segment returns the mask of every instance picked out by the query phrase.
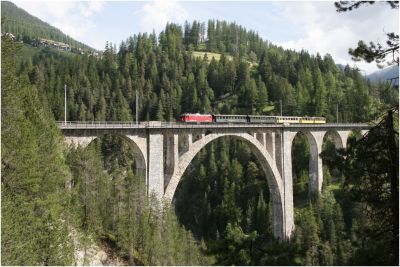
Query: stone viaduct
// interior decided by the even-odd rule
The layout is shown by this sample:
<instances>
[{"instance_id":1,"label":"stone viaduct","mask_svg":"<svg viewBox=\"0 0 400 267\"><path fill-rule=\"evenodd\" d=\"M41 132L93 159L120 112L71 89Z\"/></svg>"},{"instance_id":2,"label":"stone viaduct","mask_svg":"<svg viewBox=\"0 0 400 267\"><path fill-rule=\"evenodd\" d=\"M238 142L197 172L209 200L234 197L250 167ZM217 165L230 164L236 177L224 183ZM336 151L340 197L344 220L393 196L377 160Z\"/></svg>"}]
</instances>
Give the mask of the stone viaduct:
<instances>
[{"instance_id":1,"label":"stone viaduct","mask_svg":"<svg viewBox=\"0 0 400 267\"><path fill-rule=\"evenodd\" d=\"M221 137L228 136L239 139L247 144L260 163L266 175L273 208L273 234L279 238L290 238L294 229L293 193L292 178L292 141L298 132L303 132L308 140L311 155L309 165L310 183L310 190L320 192L322 188L323 177L322 160L319 155L322 150L322 144L325 136L330 135L334 142L337 149L346 147L348 137L351 131L358 129L363 133L371 127L366 124L293 124L289 125L269 124L186 124L151 122L137 124L131 123L69 122L58 123L67 144L86 146L97 137L106 134L118 135L127 140L134 149L134 156L138 173L146 177L148 193L153 193L159 198L168 201L172 201L177 186L185 171L197 153L209 143Z\"/></svg>"}]
</instances>

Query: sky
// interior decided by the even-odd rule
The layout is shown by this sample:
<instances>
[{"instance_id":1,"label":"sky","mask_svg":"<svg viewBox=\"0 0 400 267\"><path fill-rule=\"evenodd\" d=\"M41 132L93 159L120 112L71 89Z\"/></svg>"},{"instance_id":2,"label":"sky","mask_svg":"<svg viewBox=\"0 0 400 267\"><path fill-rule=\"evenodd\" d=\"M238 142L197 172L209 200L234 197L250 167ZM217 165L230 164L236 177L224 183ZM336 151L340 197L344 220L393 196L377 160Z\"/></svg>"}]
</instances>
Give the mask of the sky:
<instances>
[{"instance_id":1,"label":"sky","mask_svg":"<svg viewBox=\"0 0 400 267\"><path fill-rule=\"evenodd\" d=\"M363 74L368 74L378 69L375 63L354 62L348 54L348 49L356 46L359 40L385 43L386 39L386 33L393 32L399 33L399 11L390 9L388 5L383 2L368 6L364 6L351 12L337 13L332 1L178 1L165 0L143 1L63 1L11 0L17 5L31 14L52 25L74 38L98 50L104 49L106 41L119 45L121 41L141 32L161 32L168 21L183 25L185 21L191 22L195 20L205 22L209 19L218 19L236 23L256 32L265 40L288 49L299 51L304 49L313 54L319 53L323 55L329 53L337 63L359 68Z\"/></svg>"}]
</instances>

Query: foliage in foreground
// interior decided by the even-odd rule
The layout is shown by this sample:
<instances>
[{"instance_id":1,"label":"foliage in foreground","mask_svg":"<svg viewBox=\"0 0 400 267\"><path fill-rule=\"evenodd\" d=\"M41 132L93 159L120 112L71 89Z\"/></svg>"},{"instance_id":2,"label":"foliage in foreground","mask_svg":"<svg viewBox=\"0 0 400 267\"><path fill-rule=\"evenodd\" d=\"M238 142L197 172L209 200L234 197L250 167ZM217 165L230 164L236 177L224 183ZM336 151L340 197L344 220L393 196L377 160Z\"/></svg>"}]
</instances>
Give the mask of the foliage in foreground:
<instances>
[{"instance_id":1,"label":"foliage in foreground","mask_svg":"<svg viewBox=\"0 0 400 267\"><path fill-rule=\"evenodd\" d=\"M354 242L357 249L354 257L350 263L357 265L399 265L399 170L398 107L388 111L380 123L369 131L363 138L353 144L346 153L346 157L341 159L340 166L346 178L346 191L352 203L353 225L356 229Z\"/></svg>"},{"instance_id":2,"label":"foliage in foreground","mask_svg":"<svg viewBox=\"0 0 400 267\"><path fill-rule=\"evenodd\" d=\"M2 201L1 244L2 265L68 265L72 263L72 248L67 229L67 223L68 215L65 211L67 200L67 194L64 188L66 178L69 174L68 169L64 162L62 143L62 138L52 117L43 105L38 99L36 88L28 84L26 76L15 76L15 63L18 53L18 48L10 40L5 38L2 42L2 115L1 136L2 140L1 179Z\"/></svg>"}]
</instances>

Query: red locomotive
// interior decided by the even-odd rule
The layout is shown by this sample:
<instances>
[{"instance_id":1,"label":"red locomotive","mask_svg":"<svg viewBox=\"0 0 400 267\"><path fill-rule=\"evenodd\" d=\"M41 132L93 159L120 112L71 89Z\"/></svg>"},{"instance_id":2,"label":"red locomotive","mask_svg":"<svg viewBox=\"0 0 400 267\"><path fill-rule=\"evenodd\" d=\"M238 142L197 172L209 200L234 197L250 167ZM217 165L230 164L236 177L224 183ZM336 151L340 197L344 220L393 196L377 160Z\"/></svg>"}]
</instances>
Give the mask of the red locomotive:
<instances>
[{"instance_id":1,"label":"red locomotive","mask_svg":"<svg viewBox=\"0 0 400 267\"><path fill-rule=\"evenodd\" d=\"M197 113L195 114L185 113L181 115L181 116L178 120L179 122L194 123L212 123L213 121L213 116L209 114L201 114Z\"/></svg>"}]
</instances>

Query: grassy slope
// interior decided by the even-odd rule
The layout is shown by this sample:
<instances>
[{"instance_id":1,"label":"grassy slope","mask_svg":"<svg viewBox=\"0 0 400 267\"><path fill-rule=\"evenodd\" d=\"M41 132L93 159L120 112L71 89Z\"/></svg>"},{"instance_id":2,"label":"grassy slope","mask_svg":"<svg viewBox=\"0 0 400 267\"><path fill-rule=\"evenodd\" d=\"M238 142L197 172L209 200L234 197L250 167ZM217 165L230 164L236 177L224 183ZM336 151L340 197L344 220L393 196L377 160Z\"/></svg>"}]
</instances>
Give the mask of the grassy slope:
<instances>
[{"instance_id":1,"label":"grassy slope","mask_svg":"<svg viewBox=\"0 0 400 267\"><path fill-rule=\"evenodd\" d=\"M194 57L203 58L206 53L209 61L210 60L213 58L218 61L220 60L221 54L219 53L208 52L198 51L194 51L193 54ZM234 59L232 57L232 56L225 56L230 60Z\"/></svg>"},{"instance_id":2,"label":"grassy slope","mask_svg":"<svg viewBox=\"0 0 400 267\"><path fill-rule=\"evenodd\" d=\"M39 38L43 38L66 43L73 47L85 49L94 50L86 45L78 41L63 33L63 32L34 16L33 16L21 8L17 7L14 3L7 1L1 1L1 12L2 24L1 26L2 32L8 32L12 33L17 36L26 36L34 39Z\"/></svg>"},{"instance_id":3,"label":"grassy slope","mask_svg":"<svg viewBox=\"0 0 400 267\"><path fill-rule=\"evenodd\" d=\"M206 53L209 61L210 60L213 58L218 61L220 60L221 56L221 54L219 53L208 52L200 51L194 51L193 53L193 57L199 58L203 58ZM255 62L254 62L247 60L247 64L248 63L250 67L257 67L258 64ZM233 57L229 55L226 55L226 58L229 60L233 60Z\"/></svg>"}]
</instances>

